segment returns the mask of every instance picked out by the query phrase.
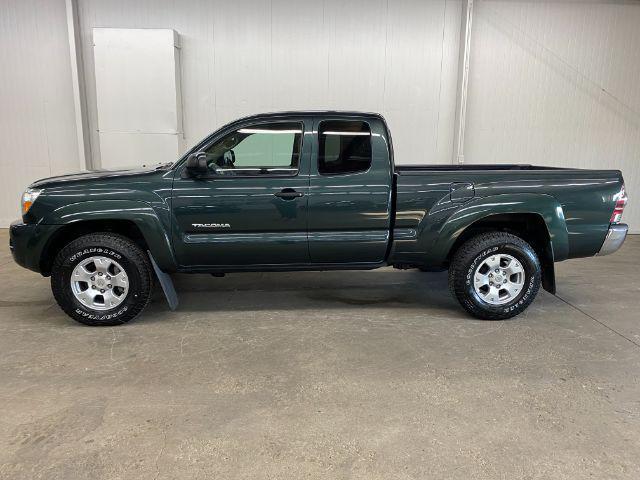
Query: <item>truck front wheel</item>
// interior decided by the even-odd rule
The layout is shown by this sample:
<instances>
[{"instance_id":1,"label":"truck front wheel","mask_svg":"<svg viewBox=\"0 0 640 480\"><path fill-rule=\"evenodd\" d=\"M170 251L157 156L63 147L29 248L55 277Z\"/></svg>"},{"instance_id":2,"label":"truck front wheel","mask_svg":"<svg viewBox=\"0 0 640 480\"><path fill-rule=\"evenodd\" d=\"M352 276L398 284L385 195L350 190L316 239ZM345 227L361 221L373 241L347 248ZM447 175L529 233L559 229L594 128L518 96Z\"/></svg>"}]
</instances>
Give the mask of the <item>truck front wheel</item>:
<instances>
[{"instance_id":1,"label":"truck front wheel","mask_svg":"<svg viewBox=\"0 0 640 480\"><path fill-rule=\"evenodd\" d=\"M140 314L150 301L153 280L151 267L147 255L139 246L127 238L117 234L107 232L85 235L74 240L59 251L54 261L51 276L51 284L54 297L65 313L78 322L93 326L111 326L126 323Z\"/></svg>"},{"instance_id":2,"label":"truck front wheel","mask_svg":"<svg viewBox=\"0 0 640 480\"><path fill-rule=\"evenodd\" d=\"M490 232L477 235L464 243L455 253L449 269L449 284L452 292L464 309L477 318L488 320L500 320L514 317L526 309L534 299L540 287L541 281L541 269L539 260L533 248L521 238L505 232Z\"/></svg>"}]
</instances>

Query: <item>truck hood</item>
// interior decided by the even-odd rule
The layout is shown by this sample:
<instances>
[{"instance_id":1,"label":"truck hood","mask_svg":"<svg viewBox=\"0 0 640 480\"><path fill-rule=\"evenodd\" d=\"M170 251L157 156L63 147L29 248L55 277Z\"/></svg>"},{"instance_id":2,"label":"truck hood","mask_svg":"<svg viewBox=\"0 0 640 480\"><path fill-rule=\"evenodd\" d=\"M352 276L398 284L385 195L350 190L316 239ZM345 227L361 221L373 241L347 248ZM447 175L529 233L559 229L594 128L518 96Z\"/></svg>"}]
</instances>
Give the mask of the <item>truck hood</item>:
<instances>
[{"instance_id":1,"label":"truck hood","mask_svg":"<svg viewBox=\"0 0 640 480\"><path fill-rule=\"evenodd\" d=\"M73 182L77 182L99 180L111 178L116 178L128 176L148 174L160 170L167 170L172 164L160 164L158 165L126 168L115 170L93 170L39 179L31 184L29 188L40 188L51 187L61 184Z\"/></svg>"}]
</instances>

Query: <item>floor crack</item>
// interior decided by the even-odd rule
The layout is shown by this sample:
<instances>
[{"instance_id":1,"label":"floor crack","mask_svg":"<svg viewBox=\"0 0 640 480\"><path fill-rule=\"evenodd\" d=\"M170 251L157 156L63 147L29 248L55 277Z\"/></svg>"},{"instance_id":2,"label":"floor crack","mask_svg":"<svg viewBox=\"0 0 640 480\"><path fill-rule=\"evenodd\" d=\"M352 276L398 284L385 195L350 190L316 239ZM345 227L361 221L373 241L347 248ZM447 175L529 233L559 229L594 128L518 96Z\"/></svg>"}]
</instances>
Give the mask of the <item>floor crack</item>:
<instances>
[{"instance_id":1,"label":"floor crack","mask_svg":"<svg viewBox=\"0 0 640 480\"><path fill-rule=\"evenodd\" d=\"M575 305L561 297L556 293L554 296L569 306L580 312L594 321L598 323L619 336L628 341L634 345L640 348L640 344L630 338L626 336L622 333L611 327L605 323L591 315L579 307Z\"/></svg>"},{"instance_id":2,"label":"floor crack","mask_svg":"<svg viewBox=\"0 0 640 480\"><path fill-rule=\"evenodd\" d=\"M168 425L165 424L165 425L163 429L163 442L161 448L156 457L155 462L155 466L156 472L153 480L157 480L160 474L159 461L163 454L166 447L167 441L167 433Z\"/></svg>"}]
</instances>

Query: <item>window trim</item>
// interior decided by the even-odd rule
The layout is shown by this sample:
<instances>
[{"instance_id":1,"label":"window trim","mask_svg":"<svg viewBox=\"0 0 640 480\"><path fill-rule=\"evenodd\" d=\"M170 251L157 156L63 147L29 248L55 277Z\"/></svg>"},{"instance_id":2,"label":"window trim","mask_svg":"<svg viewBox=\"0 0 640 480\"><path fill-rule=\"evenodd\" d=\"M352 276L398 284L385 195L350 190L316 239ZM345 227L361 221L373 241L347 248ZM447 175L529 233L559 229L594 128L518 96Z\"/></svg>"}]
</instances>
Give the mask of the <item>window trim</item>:
<instances>
[{"instance_id":1,"label":"window trim","mask_svg":"<svg viewBox=\"0 0 640 480\"><path fill-rule=\"evenodd\" d=\"M306 132L304 119L278 119L268 120L270 119L258 120L250 123L238 125L226 130L202 146L198 151L204 151L208 149L216 143L230 134L245 128L251 128L257 125L271 124L294 123L299 124L301 128L300 149L298 164L294 174L261 173L252 175L221 175L209 174L201 176L200 179L206 180L210 179L223 180L254 178L294 178L300 175L300 168L302 163L305 141L305 136ZM238 170L257 170L260 168L239 168ZM282 170L284 167L275 167L271 170ZM187 169L183 169L183 176ZM235 170L237 169L227 169L230 170Z\"/></svg>"},{"instance_id":2,"label":"window trim","mask_svg":"<svg viewBox=\"0 0 640 480\"><path fill-rule=\"evenodd\" d=\"M369 172L373 166L374 155L373 154L373 139L374 135L372 127L369 121L359 118L324 118L319 121L315 130L318 149L316 156L315 166L318 175L324 177L330 177L352 175L364 174ZM339 173L324 173L320 172L320 133L322 124L327 122L359 122L366 125L369 131L370 144L371 150L371 158L367 169L355 171Z\"/></svg>"}]
</instances>

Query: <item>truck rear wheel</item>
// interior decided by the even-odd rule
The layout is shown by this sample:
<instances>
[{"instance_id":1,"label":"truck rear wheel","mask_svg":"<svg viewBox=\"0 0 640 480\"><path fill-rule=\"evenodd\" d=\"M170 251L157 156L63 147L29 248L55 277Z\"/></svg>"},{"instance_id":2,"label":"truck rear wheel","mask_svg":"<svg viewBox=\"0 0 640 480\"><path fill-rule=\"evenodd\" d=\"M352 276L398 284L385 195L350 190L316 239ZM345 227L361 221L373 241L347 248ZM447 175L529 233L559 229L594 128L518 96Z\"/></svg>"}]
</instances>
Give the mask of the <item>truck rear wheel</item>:
<instances>
[{"instance_id":1,"label":"truck rear wheel","mask_svg":"<svg viewBox=\"0 0 640 480\"><path fill-rule=\"evenodd\" d=\"M105 232L82 236L71 242L59 251L53 263L51 278L51 285L54 297L64 312L78 322L93 326L110 326L123 324L131 320L141 313L150 301L153 276L147 255L139 246L127 238L117 234Z\"/></svg>"},{"instance_id":2,"label":"truck rear wheel","mask_svg":"<svg viewBox=\"0 0 640 480\"><path fill-rule=\"evenodd\" d=\"M478 235L465 242L455 253L449 269L449 283L451 291L465 309L475 317L487 320L500 320L514 317L526 309L536 296L541 284L541 269L539 260L533 248L521 238L505 232L490 232Z\"/></svg>"}]
</instances>

